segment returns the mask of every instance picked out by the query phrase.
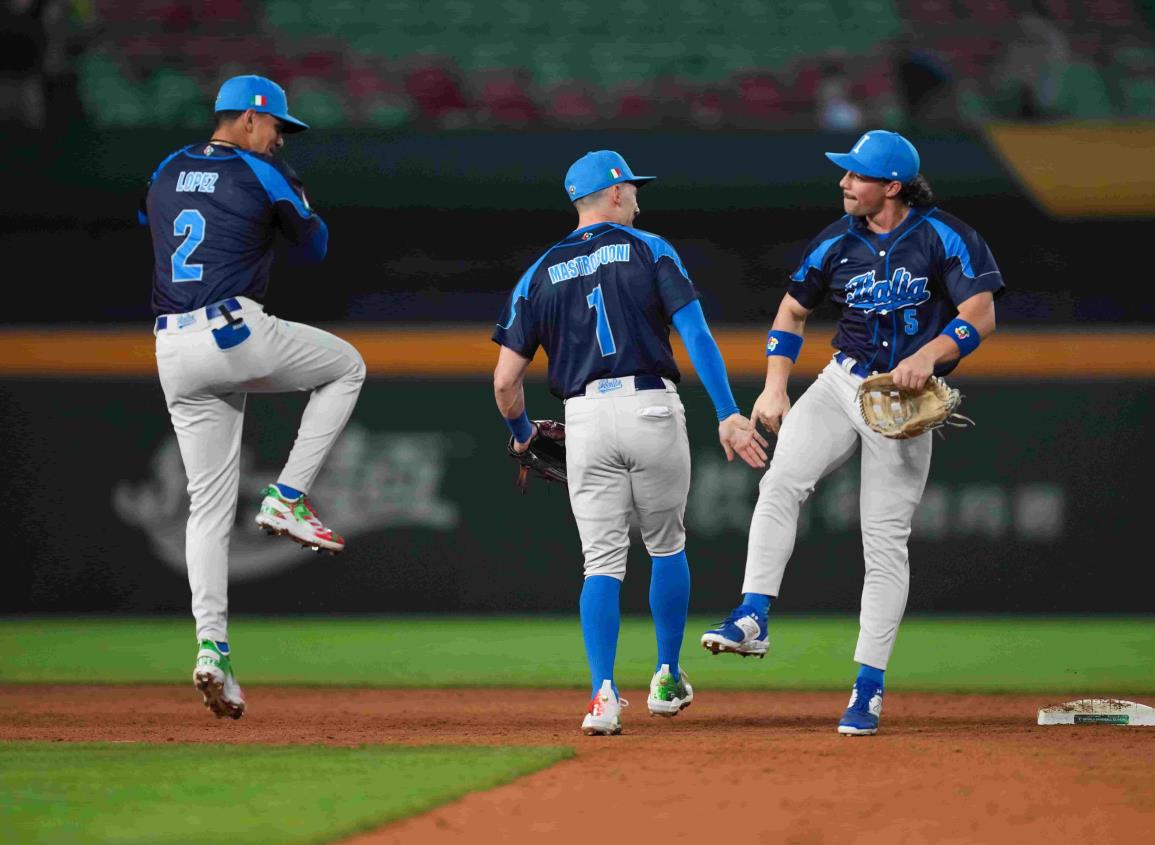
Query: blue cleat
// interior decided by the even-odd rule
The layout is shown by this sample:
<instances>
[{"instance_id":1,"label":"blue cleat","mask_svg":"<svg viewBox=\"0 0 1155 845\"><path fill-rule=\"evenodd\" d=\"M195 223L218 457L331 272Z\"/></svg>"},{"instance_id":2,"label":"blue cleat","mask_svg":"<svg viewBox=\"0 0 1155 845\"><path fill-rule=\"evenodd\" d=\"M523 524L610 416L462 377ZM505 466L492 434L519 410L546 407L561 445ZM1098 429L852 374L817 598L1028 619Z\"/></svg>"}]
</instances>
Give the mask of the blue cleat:
<instances>
[{"instance_id":1,"label":"blue cleat","mask_svg":"<svg viewBox=\"0 0 1155 845\"><path fill-rule=\"evenodd\" d=\"M875 735L878 730L882 706L883 688L875 683L860 678L855 682L849 704L841 718L838 727L838 733L847 736L858 736Z\"/></svg>"},{"instance_id":2,"label":"blue cleat","mask_svg":"<svg viewBox=\"0 0 1155 845\"><path fill-rule=\"evenodd\" d=\"M728 617L715 628L705 632L701 638L702 647L715 654L726 652L739 654L744 657L754 655L763 659L768 649L767 617L748 605L742 605L732 611Z\"/></svg>"}]
</instances>

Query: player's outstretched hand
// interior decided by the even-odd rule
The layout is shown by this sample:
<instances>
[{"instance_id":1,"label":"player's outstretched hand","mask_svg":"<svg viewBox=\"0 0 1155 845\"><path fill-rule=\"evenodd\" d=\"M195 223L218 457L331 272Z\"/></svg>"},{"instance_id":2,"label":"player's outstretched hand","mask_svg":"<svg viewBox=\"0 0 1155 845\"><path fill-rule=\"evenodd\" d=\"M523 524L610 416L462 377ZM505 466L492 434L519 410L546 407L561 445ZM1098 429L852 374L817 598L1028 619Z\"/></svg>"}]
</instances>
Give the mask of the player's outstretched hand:
<instances>
[{"instance_id":1,"label":"player's outstretched hand","mask_svg":"<svg viewBox=\"0 0 1155 845\"><path fill-rule=\"evenodd\" d=\"M764 450L768 443L758 432L750 420L740 414L733 414L719 424L719 439L726 455L728 461L732 461L735 453L752 468L765 468L767 456Z\"/></svg>"},{"instance_id":2,"label":"player's outstretched hand","mask_svg":"<svg viewBox=\"0 0 1155 845\"><path fill-rule=\"evenodd\" d=\"M754 424L762 426L777 435L781 427L783 419L790 410L791 402L785 390L764 390L757 399L751 414L751 418Z\"/></svg>"}]
</instances>

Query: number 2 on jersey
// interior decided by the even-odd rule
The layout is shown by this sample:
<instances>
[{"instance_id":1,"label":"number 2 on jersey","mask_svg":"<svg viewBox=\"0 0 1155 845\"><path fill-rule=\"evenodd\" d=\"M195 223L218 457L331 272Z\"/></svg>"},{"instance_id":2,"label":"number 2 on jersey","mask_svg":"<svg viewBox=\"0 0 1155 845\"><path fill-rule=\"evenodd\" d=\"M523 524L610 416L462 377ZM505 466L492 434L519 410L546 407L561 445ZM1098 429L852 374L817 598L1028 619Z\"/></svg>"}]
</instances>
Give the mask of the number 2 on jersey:
<instances>
[{"instance_id":1,"label":"number 2 on jersey","mask_svg":"<svg viewBox=\"0 0 1155 845\"><path fill-rule=\"evenodd\" d=\"M588 307L596 311L596 337L602 356L604 357L616 354L616 346L606 311L602 288L598 284L587 296Z\"/></svg>"},{"instance_id":2,"label":"number 2 on jersey","mask_svg":"<svg viewBox=\"0 0 1155 845\"><path fill-rule=\"evenodd\" d=\"M197 209L184 209L175 218L173 230L174 236L184 236L185 238L171 256L172 280L175 283L201 281L203 277L203 264L189 264L188 259L205 238L205 219Z\"/></svg>"}]
</instances>

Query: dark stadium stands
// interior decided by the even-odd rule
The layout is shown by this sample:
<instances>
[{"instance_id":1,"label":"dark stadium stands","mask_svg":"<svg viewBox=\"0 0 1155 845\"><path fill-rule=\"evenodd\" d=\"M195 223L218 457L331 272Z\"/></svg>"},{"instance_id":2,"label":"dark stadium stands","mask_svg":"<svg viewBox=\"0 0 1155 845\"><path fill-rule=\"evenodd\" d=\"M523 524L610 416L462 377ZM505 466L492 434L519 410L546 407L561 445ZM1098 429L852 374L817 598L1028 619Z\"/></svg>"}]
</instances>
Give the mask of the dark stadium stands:
<instances>
[{"instance_id":1,"label":"dark stadium stands","mask_svg":"<svg viewBox=\"0 0 1155 845\"><path fill-rule=\"evenodd\" d=\"M708 129L823 127L832 119L896 125L956 124L1002 118L1152 117L1155 100L1155 60L1151 0L729 0L492 0L191 0L95 0L92 13L99 33L79 62L81 96L91 121L100 126L158 126L202 123L220 80L237 72L263 72L284 84L300 117L319 126L399 128L657 128L678 125ZM846 96L844 81L854 109L826 109L830 96ZM916 87L920 72L933 90Z\"/></svg>"}]
</instances>

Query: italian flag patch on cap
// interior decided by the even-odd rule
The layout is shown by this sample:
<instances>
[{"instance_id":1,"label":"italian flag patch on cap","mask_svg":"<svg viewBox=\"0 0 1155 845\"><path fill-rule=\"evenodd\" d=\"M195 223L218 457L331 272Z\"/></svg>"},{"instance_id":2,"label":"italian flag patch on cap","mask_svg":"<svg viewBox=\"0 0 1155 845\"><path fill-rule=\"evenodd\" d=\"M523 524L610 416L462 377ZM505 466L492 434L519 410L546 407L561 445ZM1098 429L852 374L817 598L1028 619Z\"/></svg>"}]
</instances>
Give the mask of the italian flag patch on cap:
<instances>
[{"instance_id":1,"label":"italian flag patch on cap","mask_svg":"<svg viewBox=\"0 0 1155 845\"><path fill-rule=\"evenodd\" d=\"M621 177L622 173L621 169L615 168L610 168L611 178L617 178Z\"/></svg>"},{"instance_id":2,"label":"italian flag patch on cap","mask_svg":"<svg viewBox=\"0 0 1155 845\"><path fill-rule=\"evenodd\" d=\"M253 97L253 106L267 106L267 99L265 95L255 94Z\"/></svg>"}]
</instances>

